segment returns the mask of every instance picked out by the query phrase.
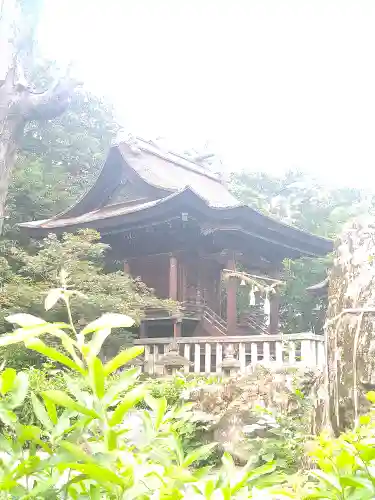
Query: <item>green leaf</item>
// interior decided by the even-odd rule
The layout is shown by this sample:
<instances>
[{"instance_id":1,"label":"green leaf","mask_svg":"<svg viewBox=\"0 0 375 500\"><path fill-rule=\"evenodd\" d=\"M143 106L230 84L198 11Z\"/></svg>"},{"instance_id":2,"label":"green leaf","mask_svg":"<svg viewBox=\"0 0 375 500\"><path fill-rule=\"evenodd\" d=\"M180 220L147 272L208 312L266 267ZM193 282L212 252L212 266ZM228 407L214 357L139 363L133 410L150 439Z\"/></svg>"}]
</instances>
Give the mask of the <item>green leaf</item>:
<instances>
[{"instance_id":1,"label":"green leaf","mask_svg":"<svg viewBox=\"0 0 375 500\"><path fill-rule=\"evenodd\" d=\"M133 359L140 355L144 352L144 346L135 346L121 352L111 360L104 366L104 372L106 376L107 376L115 371Z\"/></svg>"},{"instance_id":2,"label":"green leaf","mask_svg":"<svg viewBox=\"0 0 375 500\"><path fill-rule=\"evenodd\" d=\"M96 320L90 323L80 332L84 335L91 333L98 330L116 328L131 328L134 324L134 320L128 316L120 314L114 313L106 313Z\"/></svg>"},{"instance_id":3,"label":"green leaf","mask_svg":"<svg viewBox=\"0 0 375 500\"><path fill-rule=\"evenodd\" d=\"M311 471L311 475L319 479L327 485L328 485L335 490L340 492L342 488L341 487L339 480L339 478L331 474L328 474L321 470L313 470L315 471Z\"/></svg>"},{"instance_id":4,"label":"green leaf","mask_svg":"<svg viewBox=\"0 0 375 500\"><path fill-rule=\"evenodd\" d=\"M217 446L217 443L211 443L206 445L205 445L198 448L189 453L186 457L182 465L184 467L188 467L193 463L202 459L206 458L211 454L213 449Z\"/></svg>"},{"instance_id":5,"label":"green leaf","mask_svg":"<svg viewBox=\"0 0 375 500\"><path fill-rule=\"evenodd\" d=\"M232 456L229 453L225 452L222 457L222 463L225 470L229 477L234 473L236 469L235 466Z\"/></svg>"},{"instance_id":6,"label":"green leaf","mask_svg":"<svg viewBox=\"0 0 375 500\"><path fill-rule=\"evenodd\" d=\"M95 332L92 339L88 344L89 350L89 355L92 356L97 356L99 353L105 340L109 336L111 332L111 328L105 328L95 331Z\"/></svg>"},{"instance_id":7,"label":"green leaf","mask_svg":"<svg viewBox=\"0 0 375 500\"><path fill-rule=\"evenodd\" d=\"M95 418L99 418L99 415L93 410L88 408L78 403L71 398L64 392L60 390L48 390L41 393L44 398L48 399L57 405L61 406L85 415Z\"/></svg>"},{"instance_id":8,"label":"green leaf","mask_svg":"<svg viewBox=\"0 0 375 500\"><path fill-rule=\"evenodd\" d=\"M48 324L45 320L29 314L23 313L19 313L17 314L11 315L6 317L5 320L9 322L10 323L16 324L22 327L25 327Z\"/></svg>"},{"instance_id":9,"label":"green leaf","mask_svg":"<svg viewBox=\"0 0 375 500\"><path fill-rule=\"evenodd\" d=\"M24 401L26 397L28 391L29 385L29 379L27 373L21 372L17 374L15 385L13 391L12 389L11 398L9 404L10 408L14 409L21 405Z\"/></svg>"},{"instance_id":10,"label":"green leaf","mask_svg":"<svg viewBox=\"0 0 375 500\"><path fill-rule=\"evenodd\" d=\"M353 487L357 489L361 489L365 488L371 490L372 493L373 491L373 486L371 482L366 478L357 477L352 475L348 476L341 476L339 479L341 486L346 487Z\"/></svg>"},{"instance_id":11,"label":"green leaf","mask_svg":"<svg viewBox=\"0 0 375 500\"><path fill-rule=\"evenodd\" d=\"M146 404L154 411L155 415L155 420L154 425L156 430L158 430L162 422L167 409L167 401L165 397L159 398L155 398L148 394L146 394L145 399Z\"/></svg>"},{"instance_id":12,"label":"green leaf","mask_svg":"<svg viewBox=\"0 0 375 500\"><path fill-rule=\"evenodd\" d=\"M93 458L89 455L83 451L82 446L80 446L65 440L64 440L60 442L60 444L61 448L68 452L75 460L82 462L88 463L92 463L93 462Z\"/></svg>"},{"instance_id":13,"label":"green leaf","mask_svg":"<svg viewBox=\"0 0 375 500\"><path fill-rule=\"evenodd\" d=\"M173 465L166 468L166 473L167 477L181 481L183 483L187 483L196 482L197 480L192 473L188 470ZM175 496L171 498L176 498Z\"/></svg>"},{"instance_id":14,"label":"green leaf","mask_svg":"<svg viewBox=\"0 0 375 500\"><path fill-rule=\"evenodd\" d=\"M81 373L81 374L85 374L85 370L71 359L65 355L61 353L55 349L47 346L43 341L37 338L32 338L25 341L25 346L30 349L40 353L44 355L50 359L65 365L72 369Z\"/></svg>"},{"instance_id":15,"label":"green leaf","mask_svg":"<svg viewBox=\"0 0 375 500\"><path fill-rule=\"evenodd\" d=\"M126 413L136 405L140 401L144 398L145 392L145 387L139 386L130 391L124 395L121 403L117 406L110 419L109 423L112 427L120 423L121 423Z\"/></svg>"},{"instance_id":16,"label":"green leaf","mask_svg":"<svg viewBox=\"0 0 375 500\"><path fill-rule=\"evenodd\" d=\"M44 303L46 311L50 310L58 301L62 296L62 290L59 288L54 288L49 291L45 299L45 303Z\"/></svg>"},{"instance_id":17,"label":"green leaf","mask_svg":"<svg viewBox=\"0 0 375 500\"><path fill-rule=\"evenodd\" d=\"M371 403L375 404L375 391L369 391L366 395L366 397Z\"/></svg>"},{"instance_id":18,"label":"green leaf","mask_svg":"<svg viewBox=\"0 0 375 500\"><path fill-rule=\"evenodd\" d=\"M8 392L12 390L16 381L17 374L15 370L11 368L7 368L1 375L1 383L0 387L1 393L2 395L6 395Z\"/></svg>"},{"instance_id":19,"label":"green leaf","mask_svg":"<svg viewBox=\"0 0 375 500\"><path fill-rule=\"evenodd\" d=\"M116 474L108 468L93 464L89 463L80 464L78 463L67 463L62 465L60 468L65 469L70 469L75 470L84 474L95 481L101 484L106 484L111 483L123 487L125 483L121 476Z\"/></svg>"},{"instance_id":20,"label":"green leaf","mask_svg":"<svg viewBox=\"0 0 375 500\"><path fill-rule=\"evenodd\" d=\"M20 442L40 440L41 430L37 426L31 425L18 425L17 428L17 437Z\"/></svg>"},{"instance_id":21,"label":"green leaf","mask_svg":"<svg viewBox=\"0 0 375 500\"><path fill-rule=\"evenodd\" d=\"M90 376L93 388L95 393L99 399L103 398L105 394L104 375L103 366L99 358L96 357L90 360L89 367Z\"/></svg>"},{"instance_id":22,"label":"green leaf","mask_svg":"<svg viewBox=\"0 0 375 500\"><path fill-rule=\"evenodd\" d=\"M0 419L5 425L12 426L17 422L17 417L14 412L11 411L4 408L0 408Z\"/></svg>"},{"instance_id":23,"label":"green leaf","mask_svg":"<svg viewBox=\"0 0 375 500\"><path fill-rule=\"evenodd\" d=\"M232 486L232 493L236 493L242 489L246 484L250 484L251 482L256 480L260 477L265 475L269 475L276 470L276 464L273 462L269 462L265 464L254 469L248 470L247 467L251 465L249 464L243 468L242 472L242 476L236 484ZM277 482L281 482L279 478L277 478Z\"/></svg>"},{"instance_id":24,"label":"green leaf","mask_svg":"<svg viewBox=\"0 0 375 500\"><path fill-rule=\"evenodd\" d=\"M48 398L44 398L44 402L47 412L48 415L53 424L55 425L58 423L58 419L57 415L56 408L55 404L50 400Z\"/></svg>"},{"instance_id":25,"label":"green leaf","mask_svg":"<svg viewBox=\"0 0 375 500\"><path fill-rule=\"evenodd\" d=\"M25 476L31 475L33 473L38 470L41 461L39 457L35 456L32 456L27 459L20 462L12 473L13 479L19 479Z\"/></svg>"},{"instance_id":26,"label":"green leaf","mask_svg":"<svg viewBox=\"0 0 375 500\"><path fill-rule=\"evenodd\" d=\"M113 430L114 429L110 429L107 431L107 435L108 449L111 451L117 448L117 439L118 433Z\"/></svg>"},{"instance_id":27,"label":"green leaf","mask_svg":"<svg viewBox=\"0 0 375 500\"><path fill-rule=\"evenodd\" d=\"M31 398L33 409L35 414L38 419L47 430L52 430L53 426L51 421L45 408L36 395L32 392L31 393Z\"/></svg>"},{"instance_id":28,"label":"green leaf","mask_svg":"<svg viewBox=\"0 0 375 500\"><path fill-rule=\"evenodd\" d=\"M10 334L0 336L0 347L6 346L26 341L30 338L34 338L48 333L55 336L60 337L64 333L60 328L70 328L70 326L63 323L55 323L53 324L45 322L44 323L30 326L31 327L23 327L16 330Z\"/></svg>"},{"instance_id":29,"label":"green leaf","mask_svg":"<svg viewBox=\"0 0 375 500\"><path fill-rule=\"evenodd\" d=\"M107 389L102 403L106 406L108 406L113 402L116 397L128 389L135 382L139 375L141 371L139 367L136 367L125 371L120 375L119 379L113 382Z\"/></svg>"}]
</instances>

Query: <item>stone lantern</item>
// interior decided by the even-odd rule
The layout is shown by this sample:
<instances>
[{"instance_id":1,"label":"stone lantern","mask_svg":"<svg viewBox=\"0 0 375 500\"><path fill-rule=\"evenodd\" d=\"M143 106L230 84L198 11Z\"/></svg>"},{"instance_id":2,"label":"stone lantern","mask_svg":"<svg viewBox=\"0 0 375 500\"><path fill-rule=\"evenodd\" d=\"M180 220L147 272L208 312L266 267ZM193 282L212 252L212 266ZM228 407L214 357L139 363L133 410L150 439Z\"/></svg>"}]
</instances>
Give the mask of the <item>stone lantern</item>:
<instances>
[{"instance_id":1,"label":"stone lantern","mask_svg":"<svg viewBox=\"0 0 375 500\"><path fill-rule=\"evenodd\" d=\"M162 356L156 363L158 365L163 367L164 374L175 376L180 369L186 366L190 366L192 363L187 359L179 354L177 346L174 342L169 351Z\"/></svg>"},{"instance_id":2,"label":"stone lantern","mask_svg":"<svg viewBox=\"0 0 375 500\"><path fill-rule=\"evenodd\" d=\"M228 344L225 349L224 358L221 364L221 368L224 376L235 376L239 372L240 368L240 361L235 358L235 350L233 344Z\"/></svg>"}]
</instances>

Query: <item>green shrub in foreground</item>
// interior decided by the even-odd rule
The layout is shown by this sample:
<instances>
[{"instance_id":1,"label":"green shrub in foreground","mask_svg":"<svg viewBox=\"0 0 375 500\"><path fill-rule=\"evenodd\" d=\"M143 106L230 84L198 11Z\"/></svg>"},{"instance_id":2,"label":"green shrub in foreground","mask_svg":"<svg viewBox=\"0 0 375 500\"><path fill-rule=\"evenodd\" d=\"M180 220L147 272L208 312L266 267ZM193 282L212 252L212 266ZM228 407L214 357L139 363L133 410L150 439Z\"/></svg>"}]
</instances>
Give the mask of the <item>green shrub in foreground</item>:
<instances>
[{"instance_id":1,"label":"green shrub in foreground","mask_svg":"<svg viewBox=\"0 0 375 500\"><path fill-rule=\"evenodd\" d=\"M194 468L211 453L216 444L193 447L187 452L183 449L181 437L192 418L189 406L169 407L166 397L153 397L147 382L139 382L139 369L135 368L123 371L114 377L114 373L142 352L142 348L134 347L120 353L104 365L98 356L103 343L113 328L130 327L133 321L129 317L117 314L106 314L77 332L71 319L69 300L71 292L64 287L51 291L46 300L48 308L58 301L64 301L68 309L69 323L49 323L29 314L15 314L7 319L18 327L12 334L0 337L0 346L22 344L32 351L42 354L66 369L54 374L55 388L44 389L46 372L20 372L3 366L0 375L0 417L4 430L0 440L0 499L109 499L172 500L187 499L206 500L259 499L266 500L287 498L302 499L362 500L375 498L375 463L374 414L363 417L356 429L334 440L322 435L311 453L318 469L303 474L288 477L276 471L276 463L269 462L255 469L251 463L241 469L236 468L229 454L223 454L221 469ZM42 341L43 335L60 343L60 351ZM31 402L30 421L24 421L28 414L21 413L29 397Z\"/></svg>"},{"instance_id":2,"label":"green shrub in foreground","mask_svg":"<svg viewBox=\"0 0 375 500\"><path fill-rule=\"evenodd\" d=\"M117 314L106 314L77 332L73 323L49 323L29 314L16 314L6 319L18 327L13 333L0 337L0 345L5 346L20 343L66 368L63 378L66 389L57 388L38 391L30 390L30 376L25 372L17 372L12 368L3 369L0 376L0 418L6 430L0 440L0 490L4 498L111 499L152 499L215 498L253 498L252 489L265 476L263 487L272 483L271 474L275 468L272 463L255 470L248 468L236 470L230 456L224 455L222 470L212 474L206 469L195 469L190 466L208 455L214 447L214 443L191 450L188 454L184 452L179 435L191 416L190 407L168 408L166 397L155 398L149 393L147 382L136 384L139 376L139 368L127 369L115 378L111 375L142 352L142 348L134 347L120 353L104 365L98 357L103 343L113 328L129 328L133 322L129 317ZM65 301L70 316L69 299L73 292L64 287L51 291L46 300L47 307L51 307L58 301ZM24 404L29 393L34 415L39 425L22 423L16 414ZM61 344L59 350L46 344L42 338L48 334ZM145 400L148 409L137 410L136 405Z\"/></svg>"}]
</instances>

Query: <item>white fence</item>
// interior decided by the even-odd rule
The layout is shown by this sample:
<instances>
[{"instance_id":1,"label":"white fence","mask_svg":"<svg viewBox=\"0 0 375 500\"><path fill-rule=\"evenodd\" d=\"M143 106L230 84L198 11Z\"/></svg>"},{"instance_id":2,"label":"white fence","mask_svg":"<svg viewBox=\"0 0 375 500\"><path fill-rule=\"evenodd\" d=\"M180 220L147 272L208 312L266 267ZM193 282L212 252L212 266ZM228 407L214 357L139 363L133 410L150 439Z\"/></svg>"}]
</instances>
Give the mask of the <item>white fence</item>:
<instances>
[{"instance_id":1,"label":"white fence","mask_svg":"<svg viewBox=\"0 0 375 500\"><path fill-rule=\"evenodd\" d=\"M304 366L322 368L325 363L324 336L308 333L300 334L276 335L232 336L210 337L179 337L174 340L170 338L145 338L134 341L135 344L144 346L144 371L149 374L162 374L165 368L160 363L164 355L172 349L177 350L179 355L189 362L180 368L187 373L191 372L200 373L222 373L227 368L232 366L234 371L246 372L248 368L259 363L265 365L275 364L280 365L296 365L300 364ZM172 347L174 341L176 346Z\"/></svg>"}]
</instances>

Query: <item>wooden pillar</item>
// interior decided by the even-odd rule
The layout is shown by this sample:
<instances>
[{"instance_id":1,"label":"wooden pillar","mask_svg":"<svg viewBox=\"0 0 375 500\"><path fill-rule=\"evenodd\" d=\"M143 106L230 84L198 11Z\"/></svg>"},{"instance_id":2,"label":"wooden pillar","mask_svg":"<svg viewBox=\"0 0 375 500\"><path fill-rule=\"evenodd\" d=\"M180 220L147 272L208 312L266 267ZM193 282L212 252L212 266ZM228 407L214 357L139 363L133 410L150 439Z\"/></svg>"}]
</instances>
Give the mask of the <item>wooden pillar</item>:
<instances>
[{"instance_id":1,"label":"wooden pillar","mask_svg":"<svg viewBox=\"0 0 375 500\"><path fill-rule=\"evenodd\" d=\"M170 255L170 260L169 281L169 298L173 300L177 300L178 298L178 264L177 259L174 255Z\"/></svg>"},{"instance_id":2,"label":"wooden pillar","mask_svg":"<svg viewBox=\"0 0 375 500\"><path fill-rule=\"evenodd\" d=\"M174 338L181 337L182 335L182 323L180 318L176 319L173 326L174 328Z\"/></svg>"},{"instance_id":3,"label":"wooden pillar","mask_svg":"<svg viewBox=\"0 0 375 500\"><path fill-rule=\"evenodd\" d=\"M270 316L269 333L271 334L275 334L279 333L279 316L280 296L279 291L276 289L275 293L270 295L269 297L270 301Z\"/></svg>"},{"instance_id":4,"label":"wooden pillar","mask_svg":"<svg viewBox=\"0 0 375 500\"><path fill-rule=\"evenodd\" d=\"M235 278L228 278L227 283L227 326L228 334L231 335L235 334L236 327L237 323L237 282ZM235 270L235 260L233 256L232 258L228 260L227 267L228 270Z\"/></svg>"}]
</instances>

